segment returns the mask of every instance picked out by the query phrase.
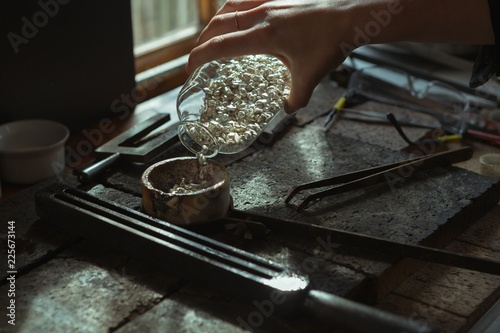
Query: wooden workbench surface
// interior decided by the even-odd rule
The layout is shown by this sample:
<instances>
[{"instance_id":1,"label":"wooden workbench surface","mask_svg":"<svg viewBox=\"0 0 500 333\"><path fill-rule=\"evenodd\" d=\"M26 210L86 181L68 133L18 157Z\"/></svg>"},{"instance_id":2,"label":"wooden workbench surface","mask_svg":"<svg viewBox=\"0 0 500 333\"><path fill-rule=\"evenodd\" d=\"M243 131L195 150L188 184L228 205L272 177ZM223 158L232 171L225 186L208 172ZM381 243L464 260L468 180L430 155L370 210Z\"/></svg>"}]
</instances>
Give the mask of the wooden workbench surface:
<instances>
[{"instance_id":1,"label":"wooden workbench surface","mask_svg":"<svg viewBox=\"0 0 500 333\"><path fill-rule=\"evenodd\" d=\"M301 111L273 145L253 147L238 156L222 156L217 159L227 165L232 178L232 194L236 209L311 222L356 232L361 232L402 242L442 247L458 252L496 259L500 258L500 233L497 180L479 175L479 156L499 149L473 142L475 157L456 168L433 171L390 191L381 188L328 200L302 214L297 214L293 207L283 205L283 198L292 186L338 173L403 158L406 144L391 127L342 120L326 133L322 128L325 112L342 93L340 89L325 83L319 86L310 105ZM203 286L193 285L140 258L130 258L119 251L109 251L104 244L94 244L37 218L33 200L34 193L54 181L50 180L0 201L1 222L14 221L16 230L16 280L15 284L16 326L9 325L5 317L0 323L0 332L238 332L247 330L281 332L329 331L319 323L302 318L287 319L263 316L255 307L212 292ZM360 301L434 327L443 332L466 332L493 305L500 295L500 277L461 269L368 253L347 247L326 254L314 244L281 230L272 232L263 240L247 240L229 232L212 235L216 238L285 265L310 276L315 288ZM141 201L138 177L145 166L125 165L85 188L89 193L140 210ZM4 268L0 295L3 300L11 288ZM424 135L427 130L406 127L407 134L414 140ZM159 158L189 154L180 145ZM64 181L75 186L78 182L70 175L64 175Z\"/></svg>"}]
</instances>

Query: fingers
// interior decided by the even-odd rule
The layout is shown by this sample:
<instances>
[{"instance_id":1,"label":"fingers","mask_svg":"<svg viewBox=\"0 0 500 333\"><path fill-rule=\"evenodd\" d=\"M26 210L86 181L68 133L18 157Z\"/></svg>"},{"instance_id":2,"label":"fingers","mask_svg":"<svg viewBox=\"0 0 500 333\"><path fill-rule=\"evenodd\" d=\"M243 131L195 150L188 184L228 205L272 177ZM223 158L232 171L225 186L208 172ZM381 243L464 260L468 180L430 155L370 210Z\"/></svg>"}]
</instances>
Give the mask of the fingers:
<instances>
[{"instance_id":1,"label":"fingers","mask_svg":"<svg viewBox=\"0 0 500 333\"><path fill-rule=\"evenodd\" d=\"M311 85L311 83L292 76L292 85L289 97L286 101L284 107L286 113L290 114L294 113L308 104L314 90L315 85Z\"/></svg>"},{"instance_id":2,"label":"fingers","mask_svg":"<svg viewBox=\"0 0 500 333\"><path fill-rule=\"evenodd\" d=\"M217 15L237 11L244 11L252 9L257 7L264 3L271 1L272 0L230 0L225 2L225 4L221 7L217 13Z\"/></svg>"},{"instance_id":3,"label":"fingers","mask_svg":"<svg viewBox=\"0 0 500 333\"><path fill-rule=\"evenodd\" d=\"M196 47L191 51L186 69L188 73L192 73L195 69L203 64L217 59L241 56L251 54L268 54L272 55L267 48L267 44L261 40L264 38L260 29L250 29L248 30L240 31L218 36L210 39L204 43Z\"/></svg>"},{"instance_id":4,"label":"fingers","mask_svg":"<svg viewBox=\"0 0 500 333\"><path fill-rule=\"evenodd\" d=\"M285 111L290 114L293 113L307 105L316 87L324 77L326 73L335 68L343 61L341 57L333 57L334 60L328 61L324 63L318 62L319 66L315 67L308 66L308 61L301 61L299 60L291 64L291 80L292 84L290 94L285 104Z\"/></svg>"},{"instance_id":5,"label":"fingers","mask_svg":"<svg viewBox=\"0 0 500 333\"><path fill-rule=\"evenodd\" d=\"M201 33L198 38L197 45L200 45L217 36L221 36L226 34L243 30L250 26L244 19L242 16L242 12L234 11L236 12L232 12L220 14L214 17Z\"/></svg>"},{"instance_id":6,"label":"fingers","mask_svg":"<svg viewBox=\"0 0 500 333\"><path fill-rule=\"evenodd\" d=\"M292 77L292 85L289 97L285 104L285 109L288 113L292 113L305 106L311 97L315 87L329 68L328 60L331 56L329 47L319 47L314 38L306 28L311 22L302 9L309 9L307 2L304 7L298 6L302 2L297 2L297 7L292 6L287 2L268 0L228 0L199 36L198 44L191 52L186 69L188 73L192 73L195 69L208 62L223 58L229 58L252 54L266 54L277 57L290 69ZM329 22L331 17L325 14L317 16L322 19L315 26L323 27L325 19ZM289 17L296 18L291 25Z\"/></svg>"},{"instance_id":7,"label":"fingers","mask_svg":"<svg viewBox=\"0 0 500 333\"><path fill-rule=\"evenodd\" d=\"M210 61L222 58L238 56L246 54L253 54L262 53L271 54L264 49L270 47L264 43L257 43L262 40L263 33L258 26L265 20L266 11L261 5L274 1L272 0L228 0L219 11L212 19L199 36L196 47L192 50L190 56L186 69L189 74L203 64Z\"/></svg>"},{"instance_id":8,"label":"fingers","mask_svg":"<svg viewBox=\"0 0 500 333\"><path fill-rule=\"evenodd\" d=\"M198 38L197 45L202 44L215 37L252 28L263 20L265 16L265 12L252 9L240 10L224 12L217 14L202 31Z\"/></svg>"},{"instance_id":9,"label":"fingers","mask_svg":"<svg viewBox=\"0 0 500 333\"><path fill-rule=\"evenodd\" d=\"M197 45L202 44L214 37L242 30L245 30L254 26L264 18L262 11L255 10L263 4L273 0L233 0L231 1L227 1L199 35Z\"/></svg>"}]
</instances>

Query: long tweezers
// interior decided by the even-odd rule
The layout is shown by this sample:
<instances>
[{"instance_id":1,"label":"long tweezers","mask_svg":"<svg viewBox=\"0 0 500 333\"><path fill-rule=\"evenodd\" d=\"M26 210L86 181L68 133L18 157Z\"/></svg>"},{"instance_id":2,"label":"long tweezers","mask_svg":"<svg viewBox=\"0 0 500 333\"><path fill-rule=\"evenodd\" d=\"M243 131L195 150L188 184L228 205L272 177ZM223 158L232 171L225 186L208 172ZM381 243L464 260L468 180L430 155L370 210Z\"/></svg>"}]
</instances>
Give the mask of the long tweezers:
<instances>
[{"instance_id":1,"label":"long tweezers","mask_svg":"<svg viewBox=\"0 0 500 333\"><path fill-rule=\"evenodd\" d=\"M296 211L302 211L309 207L310 202L316 202L325 197L386 182L392 179L406 178L409 171L411 175L416 172L432 168L446 166L471 159L473 151L471 147L462 147L453 150L422 156L404 161L394 163L366 169L329 178L309 183L302 184L292 189L292 190L285 200L285 203L289 203L293 197L303 190L312 189L335 185L339 185L329 189L314 193L306 197L298 207Z\"/></svg>"}]
</instances>

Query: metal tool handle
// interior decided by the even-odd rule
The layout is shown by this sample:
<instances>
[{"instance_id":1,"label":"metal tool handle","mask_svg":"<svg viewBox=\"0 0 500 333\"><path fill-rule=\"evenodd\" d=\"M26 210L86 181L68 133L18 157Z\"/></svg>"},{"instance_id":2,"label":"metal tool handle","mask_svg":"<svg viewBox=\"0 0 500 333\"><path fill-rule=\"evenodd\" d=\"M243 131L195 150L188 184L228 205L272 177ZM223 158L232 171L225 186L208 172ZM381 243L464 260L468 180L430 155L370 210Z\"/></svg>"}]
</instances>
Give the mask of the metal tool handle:
<instances>
[{"instance_id":1,"label":"metal tool handle","mask_svg":"<svg viewBox=\"0 0 500 333\"><path fill-rule=\"evenodd\" d=\"M94 179L100 174L110 167L121 158L119 153L114 153L107 157L94 163L91 165L83 169L76 169L74 173L76 174L80 183L85 184L90 182Z\"/></svg>"},{"instance_id":2,"label":"metal tool handle","mask_svg":"<svg viewBox=\"0 0 500 333\"><path fill-rule=\"evenodd\" d=\"M213 290L224 292L247 301L266 300L277 292L285 301L276 308L277 313L290 314L305 308L318 318L339 328L344 328L351 332L394 332L423 333L432 331L425 327L417 326L406 319L320 291L307 290L308 278L290 273L285 267L242 250L235 248L162 221L147 216L115 203L99 199L79 190L58 185L43 190L36 195L37 214L43 218L49 218L58 225L96 242L101 242L118 250L129 251L143 259L148 258L159 267L167 267L176 274L189 280L202 283ZM134 248L129 247L133 242Z\"/></svg>"},{"instance_id":3,"label":"metal tool handle","mask_svg":"<svg viewBox=\"0 0 500 333\"><path fill-rule=\"evenodd\" d=\"M164 221L152 218L144 214L113 202L100 199L80 190L57 184L37 193L35 197L37 213L41 218L48 218L56 224L81 236L114 249L127 252L160 267L168 268L170 272L195 283L210 287L212 291L222 292L250 302L256 299L268 299L272 292L279 290L285 300L280 306L280 311L289 312L298 305L302 305L307 290L308 280L304 277L294 274L284 267L268 260L231 246L216 241Z\"/></svg>"},{"instance_id":4,"label":"metal tool handle","mask_svg":"<svg viewBox=\"0 0 500 333\"><path fill-rule=\"evenodd\" d=\"M331 324L338 329L356 333L373 332L396 333L406 332L407 333L430 333L436 331L424 325L413 322L402 317L385 312L372 307L348 300L322 291L313 290L308 293L305 304L305 308L312 315L323 321Z\"/></svg>"},{"instance_id":5,"label":"metal tool handle","mask_svg":"<svg viewBox=\"0 0 500 333\"><path fill-rule=\"evenodd\" d=\"M264 236L266 227L272 230L284 230L295 233L301 237L311 237L312 240L325 242L325 244L344 244L350 247L356 247L387 254L392 256L403 257L407 257L445 265L467 269L494 275L500 275L500 261L488 258L457 253L441 249L418 245L414 245L377 237L309 223L292 220L280 219L253 213L246 211L239 211L231 209L228 216L221 221L228 223L237 223L242 222L246 223L253 233Z\"/></svg>"}]
</instances>

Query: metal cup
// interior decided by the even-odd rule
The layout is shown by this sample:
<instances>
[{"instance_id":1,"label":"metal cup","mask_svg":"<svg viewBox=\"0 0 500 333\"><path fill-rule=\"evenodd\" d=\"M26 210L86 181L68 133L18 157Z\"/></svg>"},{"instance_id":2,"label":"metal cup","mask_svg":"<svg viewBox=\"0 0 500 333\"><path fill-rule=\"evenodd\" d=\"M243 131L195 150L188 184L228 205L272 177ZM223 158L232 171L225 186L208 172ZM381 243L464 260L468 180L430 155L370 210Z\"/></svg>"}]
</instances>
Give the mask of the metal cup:
<instances>
[{"instance_id":1,"label":"metal cup","mask_svg":"<svg viewBox=\"0 0 500 333\"><path fill-rule=\"evenodd\" d=\"M226 216L230 205L230 190L229 173L223 165L213 160L207 160L205 165L201 166L196 157L180 157L162 161L150 166L143 174L141 179L142 185L142 203L144 211L151 216L179 225L193 225L216 220ZM201 173L204 181L203 187L192 190L185 193L173 191L176 184L180 184L183 180L190 182L194 180L198 181Z\"/></svg>"}]
</instances>

